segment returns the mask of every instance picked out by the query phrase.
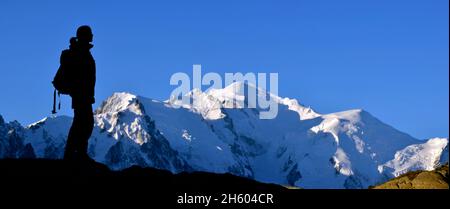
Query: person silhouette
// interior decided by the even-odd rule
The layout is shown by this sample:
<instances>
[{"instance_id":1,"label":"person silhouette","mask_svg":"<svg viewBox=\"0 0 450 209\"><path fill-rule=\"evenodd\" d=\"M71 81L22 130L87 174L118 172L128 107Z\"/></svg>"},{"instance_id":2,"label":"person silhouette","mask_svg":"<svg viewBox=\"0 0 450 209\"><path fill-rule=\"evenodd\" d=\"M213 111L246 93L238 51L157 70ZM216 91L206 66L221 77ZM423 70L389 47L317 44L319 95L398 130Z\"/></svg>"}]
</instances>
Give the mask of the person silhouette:
<instances>
[{"instance_id":1,"label":"person silhouette","mask_svg":"<svg viewBox=\"0 0 450 209\"><path fill-rule=\"evenodd\" d=\"M96 70L95 61L90 51L93 46L91 43L93 40L93 36L91 28L87 25L83 25L78 28L76 33L76 37L72 37L70 41L70 46L68 50L64 50L61 56L61 65L69 69L72 82L71 92L69 94L72 99L72 108L74 111L74 116L71 128L70 128L65 149L64 156L64 160L89 161L91 160L87 154L88 142L93 130L94 120L92 105L95 101L95 96Z\"/></svg>"}]
</instances>

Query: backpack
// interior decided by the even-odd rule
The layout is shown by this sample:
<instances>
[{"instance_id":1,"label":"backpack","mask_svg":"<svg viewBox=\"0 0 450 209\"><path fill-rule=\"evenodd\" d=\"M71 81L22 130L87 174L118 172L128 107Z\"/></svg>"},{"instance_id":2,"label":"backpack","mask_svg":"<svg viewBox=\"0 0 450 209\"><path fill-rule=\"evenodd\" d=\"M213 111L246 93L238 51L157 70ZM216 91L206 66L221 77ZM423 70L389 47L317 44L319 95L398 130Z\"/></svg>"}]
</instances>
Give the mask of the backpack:
<instances>
[{"instance_id":1,"label":"backpack","mask_svg":"<svg viewBox=\"0 0 450 209\"><path fill-rule=\"evenodd\" d=\"M54 86L53 99L53 107L52 114L56 114L56 95L58 95L59 101L58 108L59 110L61 105L60 96L61 94L66 95L70 95L72 88L73 84L72 86L73 81L72 80L73 76L71 74L71 66L70 62L71 54L70 48L66 50L62 51L60 61L60 66L57 71L52 82L53 86Z\"/></svg>"}]
</instances>

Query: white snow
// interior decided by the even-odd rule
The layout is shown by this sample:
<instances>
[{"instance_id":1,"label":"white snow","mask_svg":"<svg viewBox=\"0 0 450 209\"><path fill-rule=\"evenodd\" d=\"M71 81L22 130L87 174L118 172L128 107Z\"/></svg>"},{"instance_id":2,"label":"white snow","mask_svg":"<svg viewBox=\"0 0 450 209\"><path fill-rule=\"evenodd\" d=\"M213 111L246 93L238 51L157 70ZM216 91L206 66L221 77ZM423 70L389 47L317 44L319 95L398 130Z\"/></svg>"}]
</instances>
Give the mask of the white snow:
<instances>
[{"instance_id":1,"label":"white snow","mask_svg":"<svg viewBox=\"0 0 450 209\"><path fill-rule=\"evenodd\" d=\"M187 130L183 129L182 132L182 138L183 138L188 141L191 142L192 138L192 137L188 132Z\"/></svg>"},{"instance_id":2,"label":"white snow","mask_svg":"<svg viewBox=\"0 0 450 209\"><path fill-rule=\"evenodd\" d=\"M379 166L379 171L382 172L386 169L390 171L394 176L398 176L407 172L412 169L415 170L433 170L438 164L443 151L448 145L448 139L444 138L433 138L422 144L416 144L410 145L403 149L396 152L394 158L384 164Z\"/></svg>"},{"instance_id":3,"label":"white snow","mask_svg":"<svg viewBox=\"0 0 450 209\"><path fill-rule=\"evenodd\" d=\"M327 114L319 114L309 107L302 106L296 99L284 98L269 93L251 84L238 82L221 89L215 89L205 92L195 89L185 96L197 99L195 104L184 104L172 98L163 102L127 93L115 93L110 97L96 110L95 121L95 128L90 141L94 151L94 159L100 162L105 162L105 156L109 149L119 141L127 142L128 146L141 146L152 139L148 126L148 119L154 121L154 126L167 140L173 149L196 170L223 173L231 171L238 175L253 177L259 181L282 184L292 183L303 188L363 188L383 181L386 176L396 176L409 170L426 169L433 169L448 149L448 138L436 138L425 141L418 140L383 123L364 110L359 109ZM28 139L39 156L43 156L44 151L50 142L43 140L43 131L53 137L58 138L60 144L64 142L72 120L66 116L44 120L28 127L29 131ZM270 96L279 104L278 116L271 120L260 120L258 108L246 108L240 104L251 103L243 92L245 88L253 88L257 90L257 96ZM37 125L42 127L33 131L31 127ZM125 161L123 166L132 166ZM183 170L171 170L176 173Z\"/></svg>"}]
</instances>

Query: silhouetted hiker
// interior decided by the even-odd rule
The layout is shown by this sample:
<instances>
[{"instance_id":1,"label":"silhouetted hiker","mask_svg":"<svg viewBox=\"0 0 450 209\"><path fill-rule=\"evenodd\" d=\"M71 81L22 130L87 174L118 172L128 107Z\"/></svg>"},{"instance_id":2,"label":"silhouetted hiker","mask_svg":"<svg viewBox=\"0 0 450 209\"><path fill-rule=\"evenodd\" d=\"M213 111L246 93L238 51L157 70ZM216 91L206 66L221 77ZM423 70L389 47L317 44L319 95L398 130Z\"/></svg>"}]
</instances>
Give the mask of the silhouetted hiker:
<instances>
[{"instance_id":1,"label":"silhouetted hiker","mask_svg":"<svg viewBox=\"0 0 450 209\"><path fill-rule=\"evenodd\" d=\"M91 43L93 39L93 35L90 27L85 25L78 27L76 37L71 38L70 43L70 48L62 52L60 60L60 66L53 82L55 88L59 93L68 94L72 97L72 107L74 110L74 115L73 122L68 135L67 143L65 148L64 159L66 160L87 161L91 160L87 154L88 141L92 133L94 122L92 105L95 101L94 94L94 90L96 79L96 69L94 60L90 50L93 46Z\"/></svg>"}]
</instances>

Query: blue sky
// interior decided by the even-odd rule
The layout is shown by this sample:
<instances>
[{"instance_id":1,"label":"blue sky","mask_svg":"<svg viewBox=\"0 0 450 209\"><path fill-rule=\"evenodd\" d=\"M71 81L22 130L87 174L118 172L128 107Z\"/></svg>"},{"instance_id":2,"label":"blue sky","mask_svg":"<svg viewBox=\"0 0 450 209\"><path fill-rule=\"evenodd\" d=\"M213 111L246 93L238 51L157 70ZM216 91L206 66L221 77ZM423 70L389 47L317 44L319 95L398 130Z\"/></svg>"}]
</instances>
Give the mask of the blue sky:
<instances>
[{"instance_id":1,"label":"blue sky","mask_svg":"<svg viewBox=\"0 0 450 209\"><path fill-rule=\"evenodd\" d=\"M449 122L449 55L448 0L399 1L395 0L313 1L110 1L37 1L1 0L0 5L0 87L1 91L0 114L8 121L16 119L25 125L49 115L51 110L53 89L50 83L58 66L60 51L68 47L68 41L79 25L88 24L93 27L95 48L91 49L97 63L96 107L113 92L126 91L164 101L175 87L169 85L169 77L176 72L192 73L192 64L201 64L203 72L216 72L222 75L226 72L279 72L279 95L297 99L321 113L326 113L362 107L381 120L415 137L424 138L439 136L447 138ZM64 98L62 114L72 115L69 98Z\"/></svg>"}]
</instances>

